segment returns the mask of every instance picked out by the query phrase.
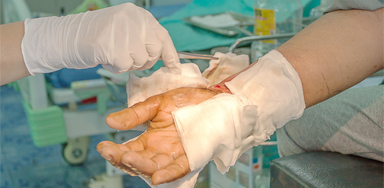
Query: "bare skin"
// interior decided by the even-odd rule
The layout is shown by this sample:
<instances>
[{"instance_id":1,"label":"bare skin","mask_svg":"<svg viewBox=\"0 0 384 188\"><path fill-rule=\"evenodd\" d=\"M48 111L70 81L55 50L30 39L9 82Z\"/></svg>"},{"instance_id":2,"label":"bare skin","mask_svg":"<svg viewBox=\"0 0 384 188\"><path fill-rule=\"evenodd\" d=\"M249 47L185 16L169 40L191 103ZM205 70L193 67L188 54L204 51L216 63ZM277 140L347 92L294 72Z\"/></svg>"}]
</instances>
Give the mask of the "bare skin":
<instances>
[{"instance_id":1,"label":"bare skin","mask_svg":"<svg viewBox=\"0 0 384 188\"><path fill-rule=\"evenodd\" d=\"M384 68L384 38L384 25L384 8L373 11L356 10L342 11L337 11L326 14L304 29L284 44L277 48L291 64L298 73L302 82L305 100L307 107L312 106L329 98L353 86L378 71Z\"/></svg>"},{"instance_id":2,"label":"bare skin","mask_svg":"<svg viewBox=\"0 0 384 188\"><path fill-rule=\"evenodd\" d=\"M307 108L330 98L362 81L366 78L378 71L384 69L384 24L384 8L373 11L356 10L346 11L337 11L329 13L320 18L276 49L290 62L299 75L303 86L305 100ZM258 62L256 61L244 70L223 80L218 86L222 87L229 94L229 90L225 86L225 82L229 82L239 74L245 71Z\"/></svg>"},{"instance_id":3,"label":"bare skin","mask_svg":"<svg viewBox=\"0 0 384 188\"><path fill-rule=\"evenodd\" d=\"M154 185L173 181L184 176L190 172L189 164L179 136L174 124L171 112L183 106L179 104L175 103L174 96L183 98L182 105L188 105L197 104L210 98L222 91L212 91L207 89L191 88L179 88L162 94L151 97L144 101L124 110L110 114L107 118L107 124L112 128L120 130L128 130L149 120L151 121L146 132L137 139L126 144L114 144L113 142L105 141L98 144L97 149L103 157L116 167L131 175L143 175L151 179Z\"/></svg>"},{"instance_id":4,"label":"bare skin","mask_svg":"<svg viewBox=\"0 0 384 188\"><path fill-rule=\"evenodd\" d=\"M358 83L379 70L383 69L383 35L383 8L375 11L352 10L348 11L337 11L329 13L319 19L277 49L291 64L300 76L303 86L305 100L307 108L313 105L325 100ZM150 132L139 137L139 141L134 141L124 145L119 145L109 142L101 142L97 148L103 157L110 161L113 165L136 176L140 172L152 179L152 183L156 185L172 181L184 177L189 171L188 162L174 126L170 110L176 109L170 97L182 92L189 95L194 104L199 103L214 96L214 93L205 93L202 98L196 100L191 88L183 88L183 90L175 90L153 97L133 108L141 109L143 110L135 110L131 108L112 114L107 118L107 122L110 127L120 130L127 130L152 118L156 118L157 123L150 127ZM225 82L232 80L239 73L229 77L222 82L210 88L215 91L230 93L229 89L225 87ZM156 163L152 160L153 152L162 151L168 157L156 158ZM152 150L149 152L138 152L143 149ZM163 104L168 108L158 108Z\"/></svg>"},{"instance_id":5,"label":"bare skin","mask_svg":"<svg viewBox=\"0 0 384 188\"><path fill-rule=\"evenodd\" d=\"M24 35L24 22L22 21L8 24L0 25L0 81L0 85L6 84L17 80L30 75L25 65L21 50L21 45L22 39Z\"/></svg>"}]
</instances>

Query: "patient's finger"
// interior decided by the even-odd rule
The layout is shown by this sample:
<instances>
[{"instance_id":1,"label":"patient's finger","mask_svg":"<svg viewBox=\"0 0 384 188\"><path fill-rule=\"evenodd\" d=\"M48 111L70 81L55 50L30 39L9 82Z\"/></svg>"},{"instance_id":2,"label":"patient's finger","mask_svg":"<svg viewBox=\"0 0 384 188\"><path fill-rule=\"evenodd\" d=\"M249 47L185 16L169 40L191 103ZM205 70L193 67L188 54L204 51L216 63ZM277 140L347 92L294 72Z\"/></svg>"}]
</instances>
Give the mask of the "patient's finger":
<instances>
[{"instance_id":1,"label":"patient's finger","mask_svg":"<svg viewBox=\"0 0 384 188\"><path fill-rule=\"evenodd\" d=\"M123 151L119 148L117 144L110 144L103 146L99 147L98 152L99 150L100 155L107 160L113 165L120 163L121 156L123 155L124 151ZM102 144L101 142L99 145Z\"/></svg>"},{"instance_id":2,"label":"patient's finger","mask_svg":"<svg viewBox=\"0 0 384 188\"><path fill-rule=\"evenodd\" d=\"M124 144L121 144L120 147L123 148L125 147L127 149L123 149L121 150L128 151L137 151L144 150L145 147L144 146L142 142L141 143L141 139L137 139L137 140L130 141Z\"/></svg>"},{"instance_id":3,"label":"patient's finger","mask_svg":"<svg viewBox=\"0 0 384 188\"><path fill-rule=\"evenodd\" d=\"M153 119L157 112L160 101L159 99L158 101L159 96L154 96L150 98L149 98L143 102L138 103L131 107L111 114L107 116L106 121L107 125L112 128L114 129L121 130L126 130L131 129L149 120Z\"/></svg>"},{"instance_id":4,"label":"patient's finger","mask_svg":"<svg viewBox=\"0 0 384 188\"><path fill-rule=\"evenodd\" d=\"M123 164L120 166L114 166L117 168L121 170L131 176L138 176L139 174L131 169L131 168L128 167Z\"/></svg>"},{"instance_id":5,"label":"patient's finger","mask_svg":"<svg viewBox=\"0 0 384 188\"><path fill-rule=\"evenodd\" d=\"M147 150L143 151L135 152L128 152L124 153L121 159L122 163L128 166L133 167L138 171L148 175L151 175L158 170L170 165L170 164L174 162L174 159L170 156L165 154L161 154L153 156L153 152L151 152Z\"/></svg>"},{"instance_id":6,"label":"patient's finger","mask_svg":"<svg viewBox=\"0 0 384 188\"><path fill-rule=\"evenodd\" d=\"M149 156L149 154L143 151L141 153L137 152L125 152L122 157L121 159L122 163L131 168L131 169L135 169L135 171L141 173L141 174L152 175L157 169L158 171L158 165L154 162L148 158L143 157L142 155L147 156Z\"/></svg>"},{"instance_id":7,"label":"patient's finger","mask_svg":"<svg viewBox=\"0 0 384 188\"><path fill-rule=\"evenodd\" d=\"M100 153L102 157L106 159L112 165L126 173L132 176L137 176L138 174L130 168L122 163L121 162L121 157L123 154L123 153L127 151L127 149L124 145L124 148L120 147L123 145L113 143L113 142L108 141L104 141L104 142L99 143L97 147L98 152Z\"/></svg>"},{"instance_id":8,"label":"patient's finger","mask_svg":"<svg viewBox=\"0 0 384 188\"><path fill-rule=\"evenodd\" d=\"M96 148L99 153L101 152L101 149L109 145L113 145L116 144L110 141L103 141L99 143Z\"/></svg>"},{"instance_id":9,"label":"patient's finger","mask_svg":"<svg viewBox=\"0 0 384 188\"><path fill-rule=\"evenodd\" d=\"M153 151L149 150L143 150L141 151L136 151L136 153L138 153L142 158L151 159L154 155L155 157L155 153Z\"/></svg>"},{"instance_id":10,"label":"patient's finger","mask_svg":"<svg viewBox=\"0 0 384 188\"><path fill-rule=\"evenodd\" d=\"M158 165L158 169L162 169L168 166L172 163L173 163L175 159L172 157L166 154L158 154L160 155L156 155L150 159L153 161Z\"/></svg>"},{"instance_id":11,"label":"patient's finger","mask_svg":"<svg viewBox=\"0 0 384 188\"><path fill-rule=\"evenodd\" d=\"M188 160L185 154L175 160L172 164L166 167L165 168L154 173L152 177L152 181L153 185L157 185L159 184L166 183L179 179L183 177L190 172Z\"/></svg>"}]
</instances>

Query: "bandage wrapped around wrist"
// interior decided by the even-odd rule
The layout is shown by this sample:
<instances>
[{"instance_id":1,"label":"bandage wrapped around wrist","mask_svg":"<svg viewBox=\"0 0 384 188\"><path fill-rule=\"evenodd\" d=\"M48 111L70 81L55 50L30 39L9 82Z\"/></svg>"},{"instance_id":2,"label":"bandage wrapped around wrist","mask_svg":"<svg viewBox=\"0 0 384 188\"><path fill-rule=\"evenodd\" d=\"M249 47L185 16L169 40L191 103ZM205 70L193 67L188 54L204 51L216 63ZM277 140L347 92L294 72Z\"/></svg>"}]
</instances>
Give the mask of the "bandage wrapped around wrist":
<instances>
[{"instance_id":1,"label":"bandage wrapped around wrist","mask_svg":"<svg viewBox=\"0 0 384 188\"><path fill-rule=\"evenodd\" d=\"M240 74L231 81L225 84L233 94L220 94L209 100L203 102L198 105L184 107L172 112L174 121L190 164L191 171L204 167L210 160L214 160L220 172L224 173L228 171L229 167L235 164L240 155L252 147L261 143L268 139L274 133L276 129L281 127L291 120L299 118L302 114L305 108L305 104L302 86L300 79L297 73L286 59L278 51L274 50L258 60L256 64Z\"/></svg>"},{"instance_id":2,"label":"bandage wrapped around wrist","mask_svg":"<svg viewBox=\"0 0 384 188\"><path fill-rule=\"evenodd\" d=\"M205 70L203 74L201 74L199 69L196 64L188 63L181 64L182 74L173 74L168 68L164 67L161 68L148 77L138 78L131 73L129 81L127 84L128 106L141 102L152 96L177 88L184 87L192 87L207 88L212 84L216 84L227 77L240 71L249 65L249 59L247 55L224 54L217 52L214 56L220 58L217 60L211 60L209 68ZM153 188L187 188L194 187L199 173L203 168L193 170L188 174L182 178L169 183L167 183L156 186L151 185L151 180L143 176L139 176ZM147 128L141 125L141 127L144 131ZM180 102L186 100L181 98Z\"/></svg>"}]
</instances>

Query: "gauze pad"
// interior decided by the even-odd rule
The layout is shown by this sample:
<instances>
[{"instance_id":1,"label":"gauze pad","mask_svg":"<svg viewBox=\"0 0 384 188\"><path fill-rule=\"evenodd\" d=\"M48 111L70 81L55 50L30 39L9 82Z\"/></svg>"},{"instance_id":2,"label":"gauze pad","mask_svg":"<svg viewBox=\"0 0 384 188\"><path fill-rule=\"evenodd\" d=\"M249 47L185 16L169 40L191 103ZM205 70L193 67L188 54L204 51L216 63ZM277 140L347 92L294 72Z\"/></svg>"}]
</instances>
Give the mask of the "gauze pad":
<instances>
[{"instance_id":1,"label":"gauze pad","mask_svg":"<svg viewBox=\"0 0 384 188\"><path fill-rule=\"evenodd\" d=\"M265 128L267 125L279 128L286 124L289 120L300 118L305 108L304 96L301 81L298 74L288 61L284 58L282 54L276 50L272 50L267 54L259 59L257 63L249 69L240 74L230 81L224 84L231 90L231 92L236 96L245 101L250 102L245 105L256 105L258 109L258 117L257 124Z\"/></svg>"},{"instance_id":2,"label":"gauze pad","mask_svg":"<svg viewBox=\"0 0 384 188\"><path fill-rule=\"evenodd\" d=\"M176 110L172 112L175 124L182 142L185 151L187 155L191 170L203 168L208 162L214 159L220 172L225 173L230 166L234 165L241 150L242 143L241 132L241 117L243 102L233 95L224 93L216 96L197 105L189 106Z\"/></svg>"},{"instance_id":3,"label":"gauze pad","mask_svg":"<svg viewBox=\"0 0 384 188\"><path fill-rule=\"evenodd\" d=\"M243 152L265 141L273 134L276 129L281 127L289 121L300 117L304 110L305 104L301 82L297 73L285 58L278 51L274 50L269 53L258 60L256 64L240 74L231 81L225 84L233 94L221 94L199 104L178 109L173 112L174 121L188 158L191 170L199 169L205 166L210 160L214 160L220 172L224 173L228 171L229 167L233 165Z\"/></svg>"},{"instance_id":4,"label":"gauze pad","mask_svg":"<svg viewBox=\"0 0 384 188\"><path fill-rule=\"evenodd\" d=\"M128 105L129 107L139 102L141 102L154 95L162 93L172 89L183 87L200 87L204 88L221 81L227 77L236 73L247 67L249 64L249 58L245 55L224 54L217 52L214 57L219 57L219 60L212 60L208 69L206 69L202 76L196 64L181 64L182 73L181 75L173 74L164 66L150 76L149 77L139 78L132 74L130 74L130 78L127 84ZM192 170L189 174L182 178L173 182L154 186L151 184L151 180L141 175L139 176L148 183L152 187L163 188L183 187L187 188L194 187L199 173L203 168ZM173 99L179 109L191 103L187 101L181 96L176 95ZM239 102L236 98L235 101ZM135 138L129 141L137 139Z\"/></svg>"},{"instance_id":5,"label":"gauze pad","mask_svg":"<svg viewBox=\"0 0 384 188\"><path fill-rule=\"evenodd\" d=\"M241 71L247 67L249 66L249 57L246 55L236 55L232 53L222 54L224 53L216 52L214 56L220 58L217 60L212 60L209 62L209 66L201 75L209 80L209 85L212 85L217 84L226 78Z\"/></svg>"},{"instance_id":6,"label":"gauze pad","mask_svg":"<svg viewBox=\"0 0 384 188\"><path fill-rule=\"evenodd\" d=\"M189 161L191 172L187 176L173 182L151 187L193 187L199 172L210 160L214 160L220 172L225 173L236 161L241 154L269 138L277 128L282 126L291 119L300 117L305 107L301 83L296 72L285 58L278 51L272 51L260 59L257 64L248 69L226 84L233 94L220 94L197 105L185 106L172 112L176 128L178 132ZM228 76L220 76L224 74L233 75L244 68L235 69L237 65L246 67L249 59L229 54L218 54L214 55L220 57L220 61L210 61L210 67L203 74L210 82L203 78L196 71L192 71L194 76L186 76L192 78L185 82L181 78L169 73L166 69L160 70L149 77L140 79L133 77L128 84L129 92L129 106L146 99L151 96L179 87L183 87L191 82L198 82L187 87L202 87L205 80L206 87L219 82ZM184 76L184 67L188 73L192 68L182 64L183 74L178 76ZM141 176L149 185L151 180ZM182 105L185 101L175 99ZM199 75L203 80L198 79Z\"/></svg>"},{"instance_id":7,"label":"gauze pad","mask_svg":"<svg viewBox=\"0 0 384 188\"><path fill-rule=\"evenodd\" d=\"M139 78L132 73L130 73L130 77L126 87L127 87L128 108L135 104L143 101L152 96L166 92L170 90L182 87L195 87L206 88L208 85L208 80L202 77L199 69L196 64L190 63L181 64L181 68L182 74L175 74L170 72L168 68L162 67L158 70L154 72L151 76L147 77Z\"/></svg>"}]
</instances>

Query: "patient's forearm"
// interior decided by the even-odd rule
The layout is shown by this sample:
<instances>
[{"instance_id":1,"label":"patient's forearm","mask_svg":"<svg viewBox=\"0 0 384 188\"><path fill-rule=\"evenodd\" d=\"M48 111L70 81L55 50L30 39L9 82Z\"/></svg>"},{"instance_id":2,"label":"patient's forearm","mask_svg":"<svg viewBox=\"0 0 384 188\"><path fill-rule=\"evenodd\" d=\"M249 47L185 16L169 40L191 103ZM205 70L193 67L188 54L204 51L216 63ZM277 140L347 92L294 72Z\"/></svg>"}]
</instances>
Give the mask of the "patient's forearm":
<instances>
[{"instance_id":1,"label":"patient's forearm","mask_svg":"<svg viewBox=\"0 0 384 188\"><path fill-rule=\"evenodd\" d=\"M353 10L332 12L325 15L304 29L291 39L277 49L288 60L298 73L302 82L305 100L307 107L311 106L325 100L358 83L377 71L383 69L383 8L375 11L369 11Z\"/></svg>"},{"instance_id":2,"label":"patient's forearm","mask_svg":"<svg viewBox=\"0 0 384 188\"><path fill-rule=\"evenodd\" d=\"M24 22L22 21L8 24L0 25L0 85L2 85L22 78L30 75L25 65L21 50L21 45L22 39L24 35Z\"/></svg>"}]
</instances>

